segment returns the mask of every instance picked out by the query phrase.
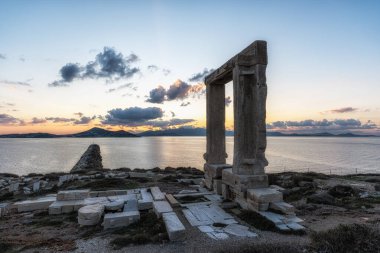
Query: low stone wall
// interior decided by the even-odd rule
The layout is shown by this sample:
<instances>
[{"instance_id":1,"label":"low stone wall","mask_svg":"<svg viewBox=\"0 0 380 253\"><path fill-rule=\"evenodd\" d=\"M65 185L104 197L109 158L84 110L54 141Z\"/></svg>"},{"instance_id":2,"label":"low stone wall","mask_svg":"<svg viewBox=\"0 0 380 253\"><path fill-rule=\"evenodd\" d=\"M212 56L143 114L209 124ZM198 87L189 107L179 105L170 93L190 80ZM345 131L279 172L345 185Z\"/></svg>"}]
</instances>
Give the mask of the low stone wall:
<instances>
[{"instance_id":1,"label":"low stone wall","mask_svg":"<svg viewBox=\"0 0 380 253\"><path fill-rule=\"evenodd\" d=\"M76 164L71 170L70 173L75 173L87 171L92 170L99 170L103 169L101 153L100 155L100 149L99 145L95 144L91 144L88 148L84 154L82 155L80 159Z\"/></svg>"}]
</instances>

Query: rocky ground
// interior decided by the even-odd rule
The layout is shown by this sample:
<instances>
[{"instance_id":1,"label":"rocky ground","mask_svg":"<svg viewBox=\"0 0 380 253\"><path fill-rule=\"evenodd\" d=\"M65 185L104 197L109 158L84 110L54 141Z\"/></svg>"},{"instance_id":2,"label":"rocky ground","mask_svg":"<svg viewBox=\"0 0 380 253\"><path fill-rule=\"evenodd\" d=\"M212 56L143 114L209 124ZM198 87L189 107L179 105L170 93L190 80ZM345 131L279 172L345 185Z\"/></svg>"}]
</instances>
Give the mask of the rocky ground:
<instances>
[{"instance_id":1,"label":"rocky ground","mask_svg":"<svg viewBox=\"0 0 380 253\"><path fill-rule=\"evenodd\" d=\"M100 225L92 227L79 227L75 214L48 216L46 211L9 214L0 218L0 252L140 252L290 252L340 252L326 250L316 242L328 240L322 231L330 231L329 235L338 234L340 238L345 237L340 231L351 231L352 227L341 227L342 224L360 224L353 228L361 234L366 234L360 229L370 229L370 236L380 234L380 175L358 175L340 176L311 173L281 173L268 175L270 183L283 187L284 200L297 207L297 216L305 220L304 225L307 229L305 233L291 234L283 234L276 231L271 224L252 218L253 214L247 213L236 207L228 210L232 214L243 224L248 226L260 236L258 238L240 239L236 237L223 241L214 241L184 221L182 213L177 209L177 214L186 226L187 240L175 243L169 242L161 223L152 217L151 212L144 213L139 223L132 227L104 231ZM121 168L116 170L99 170L78 174L53 173L45 175L33 174L21 177L9 174L0 174L0 203L11 202L68 189L89 189L94 190L129 189L140 187L159 186L162 191L168 193L176 193L181 190L193 189L192 185L200 183L204 173L193 168L168 168L163 169L155 168L150 170ZM380 252L376 245L368 250L361 246L361 252ZM14 186L15 182L19 184L16 190L9 192L10 185ZM38 191L34 186L39 182Z\"/></svg>"}]
</instances>

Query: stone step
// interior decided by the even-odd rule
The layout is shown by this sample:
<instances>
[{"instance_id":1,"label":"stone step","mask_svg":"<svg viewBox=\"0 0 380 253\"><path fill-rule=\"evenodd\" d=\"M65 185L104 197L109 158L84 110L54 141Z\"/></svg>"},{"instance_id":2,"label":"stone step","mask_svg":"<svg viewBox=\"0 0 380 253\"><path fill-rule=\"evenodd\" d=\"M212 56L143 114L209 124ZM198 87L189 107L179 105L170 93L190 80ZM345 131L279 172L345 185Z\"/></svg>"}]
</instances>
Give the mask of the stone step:
<instances>
[{"instance_id":1,"label":"stone step","mask_svg":"<svg viewBox=\"0 0 380 253\"><path fill-rule=\"evenodd\" d=\"M279 202L283 201L283 197L282 193L272 188L258 188L256 189L248 189L247 192L247 198L259 203L266 203Z\"/></svg>"},{"instance_id":2,"label":"stone step","mask_svg":"<svg viewBox=\"0 0 380 253\"><path fill-rule=\"evenodd\" d=\"M303 226L297 223L293 222L291 223L287 223L286 226L295 231L305 230L306 228Z\"/></svg>"},{"instance_id":3,"label":"stone step","mask_svg":"<svg viewBox=\"0 0 380 253\"><path fill-rule=\"evenodd\" d=\"M163 213L162 215L166 228L169 238L172 241L177 241L184 240L185 238L185 227L174 212L169 212L167 213Z\"/></svg>"},{"instance_id":4,"label":"stone step","mask_svg":"<svg viewBox=\"0 0 380 253\"><path fill-rule=\"evenodd\" d=\"M154 201L153 204L153 209L158 218L161 218L163 213L172 212L173 212L173 210L169 203L166 201Z\"/></svg>"},{"instance_id":5,"label":"stone step","mask_svg":"<svg viewBox=\"0 0 380 253\"><path fill-rule=\"evenodd\" d=\"M282 201L278 202L271 202L269 206L269 208L279 211L280 211L285 214L294 214L295 210L295 208L294 206Z\"/></svg>"},{"instance_id":6,"label":"stone step","mask_svg":"<svg viewBox=\"0 0 380 253\"><path fill-rule=\"evenodd\" d=\"M150 190L153 197L154 201L160 201L165 200L165 196L164 193L162 193L160 189L158 188L160 187L150 187Z\"/></svg>"}]
</instances>

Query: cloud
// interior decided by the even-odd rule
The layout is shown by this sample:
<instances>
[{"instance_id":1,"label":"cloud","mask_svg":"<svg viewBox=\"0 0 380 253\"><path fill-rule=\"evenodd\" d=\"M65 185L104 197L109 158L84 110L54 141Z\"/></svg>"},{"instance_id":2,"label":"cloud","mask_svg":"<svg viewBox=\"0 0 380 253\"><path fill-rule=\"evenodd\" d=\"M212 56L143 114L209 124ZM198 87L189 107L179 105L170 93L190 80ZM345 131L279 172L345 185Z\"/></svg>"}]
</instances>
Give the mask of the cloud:
<instances>
[{"instance_id":1,"label":"cloud","mask_svg":"<svg viewBox=\"0 0 380 253\"><path fill-rule=\"evenodd\" d=\"M354 112L359 110L358 108L348 107L342 107L344 108L340 108L327 111L323 112L322 113L322 114L331 113L339 113L337 114L345 113Z\"/></svg>"},{"instance_id":2,"label":"cloud","mask_svg":"<svg viewBox=\"0 0 380 253\"><path fill-rule=\"evenodd\" d=\"M31 86L31 84L27 82L17 81L4 80L0 80L0 84L1 83L9 85L25 86Z\"/></svg>"},{"instance_id":3,"label":"cloud","mask_svg":"<svg viewBox=\"0 0 380 253\"><path fill-rule=\"evenodd\" d=\"M78 120L75 120L74 123L76 125L83 124L87 124L91 122L92 120L96 119L96 116L91 117L81 116L82 117Z\"/></svg>"},{"instance_id":4,"label":"cloud","mask_svg":"<svg viewBox=\"0 0 380 253\"><path fill-rule=\"evenodd\" d=\"M325 119L321 120L314 120L308 119L310 120L296 121L276 121L266 125L268 129L286 130L295 131L310 131L319 130L317 131L326 130L364 130L375 129L380 128L374 122L370 121L363 123L359 120L355 119L339 119L329 120Z\"/></svg>"},{"instance_id":5,"label":"cloud","mask_svg":"<svg viewBox=\"0 0 380 253\"><path fill-rule=\"evenodd\" d=\"M79 65L79 64L68 63L60 69L60 72L62 79L63 82L71 82L76 78L80 77L80 73L81 69Z\"/></svg>"},{"instance_id":6,"label":"cloud","mask_svg":"<svg viewBox=\"0 0 380 253\"><path fill-rule=\"evenodd\" d=\"M159 104L164 102L166 94L166 89L164 87L160 86L158 86L158 87L150 91L149 96L149 98L145 101L148 102L153 103L157 103Z\"/></svg>"},{"instance_id":7,"label":"cloud","mask_svg":"<svg viewBox=\"0 0 380 253\"><path fill-rule=\"evenodd\" d=\"M45 119L49 121L52 121L54 123L61 123L74 122L77 120L73 118L54 117L46 117Z\"/></svg>"},{"instance_id":8,"label":"cloud","mask_svg":"<svg viewBox=\"0 0 380 253\"><path fill-rule=\"evenodd\" d=\"M161 120L149 121L147 122L147 126L156 127L160 128L165 129L169 127L173 127L175 126L182 125L194 122L196 120L192 119L186 119L172 118L174 119L166 120Z\"/></svg>"},{"instance_id":9,"label":"cloud","mask_svg":"<svg viewBox=\"0 0 380 253\"><path fill-rule=\"evenodd\" d=\"M16 125L14 124L23 125L24 123L24 121L20 119L14 117L8 114L0 114L0 125Z\"/></svg>"},{"instance_id":10,"label":"cloud","mask_svg":"<svg viewBox=\"0 0 380 253\"><path fill-rule=\"evenodd\" d=\"M178 79L167 89L163 88L165 87L160 86L150 91L148 98L145 102L156 103L162 103L165 101L182 100L187 98L192 95L194 99L194 97L201 95L205 93L205 86L202 82L195 85L191 85Z\"/></svg>"},{"instance_id":11,"label":"cloud","mask_svg":"<svg viewBox=\"0 0 380 253\"><path fill-rule=\"evenodd\" d=\"M138 107L131 107L123 109L119 108L110 110L101 123L103 124L114 125L136 126L140 126L145 125L148 121L156 119L163 117L163 112L161 108L155 107L142 108Z\"/></svg>"},{"instance_id":12,"label":"cloud","mask_svg":"<svg viewBox=\"0 0 380 253\"><path fill-rule=\"evenodd\" d=\"M182 102L180 105L180 106L185 107L191 104L189 103L191 102Z\"/></svg>"},{"instance_id":13,"label":"cloud","mask_svg":"<svg viewBox=\"0 0 380 253\"><path fill-rule=\"evenodd\" d=\"M117 52L115 49L108 47L104 47L103 51L97 54L94 61L89 62L83 66L77 63L69 63L64 66L60 69L60 73L61 79L54 81L49 84L50 87L55 87L66 86L73 81L79 79L94 79L103 78L110 82L121 79L125 79L133 77L133 76L141 71L138 68L130 66L139 60L138 56L133 53L125 57L122 53Z\"/></svg>"},{"instance_id":14,"label":"cloud","mask_svg":"<svg viewBox=\"0 0 380 253\"><path fill-rule=\"evenodd\" d=\"M204 68L204 70L198 73L193 74L189 79L190 82L203 82L204 78L208 75L214 71L214 69L210 69Z\"/></svg>"},{"instance_id":15,"label":"cloud","mask_svg":"<svg viewBox=\"0 0 380 253\"><path fill-rule=\"evenodd\" d=\"M159 67L155 65L151 65L147 66L147 69L152 72L155 72L159 70Z\"/></svg>"},{"instance_id":16,"label":"cloud","mask_svg":"<svg viewBox=\"0 0 380 253\"><path fill-rule=\"evenodd\" d=\"M227 107L231 104L232 100L231 100L230 96L229 96L225 98L225 106Z\"/></svg>"},{"instance_id":17,"label":"cloud","mask_svg":"<svg viewBox=\"0 0 380 253\"><path fill-rule=\"evenodd\" d=\"M24 62L25 62L26 59L23 57L19 57L19 61Z\"/></svg>"},{"instance_id":18,"label":"cloud","mask_svg":"<svg viewBox=\"0 0 380 253\"><path fill-rule=\"evenodd\" d=\"M5 60L7 58L6 55L0 53L0 59Z\"/></svg>"},{"instance_id":19,"label":"cloud","mask_svg":"<svg viewBox=\"0 0 380 253\"><path fill-rule=\"evenodd\" d=\"M30 123L33 124L40 124L48 122L47 121L47 120L42 118L38 118L34 117Z\"/></svg>"},{"instance_id":20,"label":"cloud","mask_svg":"<svg viewBox=\"0 0 380 253\"><path fill-rule=\"evenodd\" d=\"M163 74L166 76L170 74L171 72L171 70L167 69L163 68L165 69L162 69Z\"/></svg>"},{"instance_id":21,"label":"cloud","mask_svg":"<svg viewBox=\"0 0 380 253\"><path fill-rule=\"evenodd\" d=\"M115 88L108 89L107 92L108 93L109 93L120 90L128 88L132 88L133 90L135 90L134 88L138 88L136 87L132 87L133 83L126 83L128 84L121 85Z\"/></svg>"}]
</instances>

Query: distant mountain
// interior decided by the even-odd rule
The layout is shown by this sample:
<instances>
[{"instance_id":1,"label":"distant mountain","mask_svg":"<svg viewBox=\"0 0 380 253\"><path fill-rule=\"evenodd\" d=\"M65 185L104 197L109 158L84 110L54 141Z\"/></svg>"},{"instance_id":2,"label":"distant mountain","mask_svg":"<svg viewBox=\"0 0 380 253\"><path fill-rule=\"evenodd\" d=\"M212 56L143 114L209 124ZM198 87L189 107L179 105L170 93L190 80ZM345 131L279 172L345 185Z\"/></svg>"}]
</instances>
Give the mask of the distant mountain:
<instances>
[{"instance_id":1,"label":"distant mountain","mask_svg":"<svg viewBox=\"0 0 380 253\"><path fill-rule=\"evenodd\" d=\"M46 133L38 133L16 134L12 134L0 135L0 138L60 138L64 137L75 138L84 138L113 137L124 137L122 138L129 137L139 137L139 136L128 132L123 130L115 131L111 131L100 128L95 127L86 131L74 134L64 135L57 135Z\"/></svg>"},{"instance_id":2,"label":"distant mountain","mask_svg":"<svg viewBox=\"0 0 380 253\"><path fill-rule=\"evenodd\" d=\"M47 133L28 133L26 134L10 134L0 135L0 138L56 138L61 136Z\"/></svg>"},{"instance_id":3,"label":"distant mountain","mask_svg":"<svg viewBox=\"0 0 380 253\"><path fill-rule=\"evenodd\" d=\"M149 131L143 132L138 135L142 136L206 136L206 128L188 128L180 127L182 128L172 129L161 130L153 131ZM337 134L337 135L330 133L326 132L309 134L289 133L275 132L271 132L267 131L267 136L271 136L296 137L378 137L374 135L359 135L351 133ZM227 130L226 132L226 136L233 136L235 132Z\"/></svg>"},{"instance_id":4,"label":"distant mountain","mask_svg":"<svg viewBox=\"0 0 380 253\"><path fill-rule=\"evenodd\" d=\"M66 135L65 137L82 137L80 138L87 137L139 137L139 136L123 130L115 131L111 131L100 128L95 127L86 131L70 135Z\"/></svg>"},{"instance_id":5,"label":"distant mountain","mask_svg":"<svg viewBox=\"0 0 380 253\"><path fill-rule=\"evenodd\" d=\"M285 136L294 137L378 137L380 136L372 135L367 135L348 133L337 134L327 133L329 132L313 133L308 134L306 133L290 133L272 132L267 132L267 136L282 136L287 137Z\"/></svg>"}]
</instances>

